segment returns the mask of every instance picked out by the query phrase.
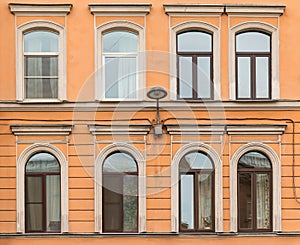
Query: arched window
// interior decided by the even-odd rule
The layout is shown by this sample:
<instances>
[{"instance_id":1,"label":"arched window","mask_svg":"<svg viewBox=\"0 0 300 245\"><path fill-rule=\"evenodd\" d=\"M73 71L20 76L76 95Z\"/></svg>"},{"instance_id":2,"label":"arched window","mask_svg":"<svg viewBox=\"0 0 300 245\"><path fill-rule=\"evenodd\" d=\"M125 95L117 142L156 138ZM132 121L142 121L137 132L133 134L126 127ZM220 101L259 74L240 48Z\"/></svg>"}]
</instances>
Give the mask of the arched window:
<instances>
[{"instance_id":1,"label":"arched window","mask_svg":"<svg viewBox=\"0 0 300 245\"><path fill-rule=\"evenodd\" d=\"M106 158L103 164L102 177L103 218L102 222L103 226L103 232L138 232L138 167L134 158L129 154L122 152L114 152Z\"/></svg>"},{"instance_id":2,"label":"arched window","mask_svg":"<svg viewBox=\"0 0 300 245\"><path fill-rule=\"evenodd\" d=\"M272 165L269 159L262 153L255 151L251 151L246 153L239 159L237 172L238 176L238 225L239 231L272 231Z\"/></svg>"},{"instance_id":3,"label":"arched window","mask_svg":"<svg viewBox=\"0 0 300 245\"><path fill-rule=\"evenodd\" d=\"M137 68L138 62L137 58L138 54L138 34L125 30L114 30L103 34L102 42L103 41L102 48L103 46L102 55L103 53L104 72L105 98L110 99L114 99L137 98L137 82L138 78L137 73Z\"/></svg>"},{"instance_id":4,"label":"arched window","mask_svg":"<svg viewBox=\"0 0 300 245\"><path fill-rule=\"evenodd\" d=\"M27 162L25 168L25 232L61 232L61 192L60 194L61 186L60 178L61 168L59 162L54 156L45 152L34 154Z\"/></svg>"},{"instance_id":5,"label":"arched window","mask_svg":"<svg viewBox=\"0 0 300 245\"><path fill-rule=\"evenodd\" d=\"M214 219L214 165L209 156L201 152L192 152L185 155L181 160L179 166L180 183L179 192L180 200L179 204L180 210L180 231L214 231Z\"/></svg>"},{"instance_id":6,"label":"arched window","mask_svg":"<svg viewBox=\"0 0 300 245\"><path fill-rule=\"evenodd\" d=\"M270 99L272 90L271 85L271 36L267 34L261 32L255 31L249 31L245 32L239 33L236 36L236 82L237 80L236 89L237 99Z\"/></svg>"},{"instance_id":7,"label":"arched window","mask_svg":"<svg viewBox=\"0 0 300 245\"><path fill-rule=\"evenodd\" d=\"M59 41L59 37L58 33L48 30L32 30L24 34L24 72L25 94L25 99L51 99L58 98L58 73Z\"/></svg>"},{"instance_id":8,"label":"arched window","mask_svg":"<svg viewBox=\"0 0 300 245\"><path fill-rule=\"evenodd\" d=\"M49 21L38 20L25 23L17 27L17 67L16 71L17 87L16 93L17 100L35 102L58 102L66 99L66 70L65 41L65 30L63 26Z\"/></svg>"},{"instance_id":9,"label":"arched window","mask_svg":"<svg viewBox=\"0 0 300 245\"><path fill-rule=\"evenodd\" d=\"M189 31L188 32L178 33L177 38L178 71L177 69L178 74L177 89L179 99L213 99L213 93L214 95L212 80L213 82L213 38L212 34L201 31Z\"/></svg>"}]
</instances>

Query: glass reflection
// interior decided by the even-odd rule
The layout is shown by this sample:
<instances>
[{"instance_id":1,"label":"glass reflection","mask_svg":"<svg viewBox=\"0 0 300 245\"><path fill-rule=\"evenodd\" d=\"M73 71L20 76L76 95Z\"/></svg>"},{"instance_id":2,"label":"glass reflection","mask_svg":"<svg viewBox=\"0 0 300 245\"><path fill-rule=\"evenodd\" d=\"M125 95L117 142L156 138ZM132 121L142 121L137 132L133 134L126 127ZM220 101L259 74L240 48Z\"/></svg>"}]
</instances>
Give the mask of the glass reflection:
<instances>
[{"instance_id":1,"label":"glass reflection","mask_svg":"<svg viewBox=\"0 0 300 245\"><path fill-rule=\"evenodd\" d=\"M27 52L57 52L59 51L58 42L59 38L58 34L48 31L31 31L33 32L26 33L24 36L24 51Z\"/></svg>"},{"instance_id":2,"label":"glass reflection","mask_svg":"<svg viewBox=\"0 0 300 245\"><path fill-rule=\"evenodd\" d=\"M181 52L211 52L212 50L212 35L207 33L196 31L192 31L183 33L177 35L177 39L178 51Z\"/></svg>"},{"instance_id":3,"label":"glass reflection","mask_svg":"<svg viewBox=\"0 0 300 245\"><path fill-rule=\"evenodd\" d=\"M239 52L270 52L270 36L266 34L259 32L244 32L246 33L241 33L236 36L236 51Z\"/></svg>"}]
</instances>

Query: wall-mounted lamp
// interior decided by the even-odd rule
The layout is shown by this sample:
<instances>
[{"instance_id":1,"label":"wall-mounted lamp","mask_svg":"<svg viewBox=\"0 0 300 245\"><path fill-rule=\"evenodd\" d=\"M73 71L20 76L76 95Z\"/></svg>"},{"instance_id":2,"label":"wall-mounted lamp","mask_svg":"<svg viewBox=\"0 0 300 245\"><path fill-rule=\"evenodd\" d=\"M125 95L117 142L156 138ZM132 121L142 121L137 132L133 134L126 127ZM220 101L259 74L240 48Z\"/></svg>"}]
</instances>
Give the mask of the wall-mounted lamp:
<instances>
[{"instance_id":1,"label":"wall-mounted lamp","mask_svg":"<svg viewBox=\"0 0 300 245\"><path fill-rule=\"evenodd\" d=\"M160 87L154 87L150 89L147 94L147 97L151 99L156 99L156 123L154 127L154 131L156 136L158 136L162 135L162 125L160 121L159 108L159 100L167 96L167 91L164 89Z\"/></svg>"}]
</instances>

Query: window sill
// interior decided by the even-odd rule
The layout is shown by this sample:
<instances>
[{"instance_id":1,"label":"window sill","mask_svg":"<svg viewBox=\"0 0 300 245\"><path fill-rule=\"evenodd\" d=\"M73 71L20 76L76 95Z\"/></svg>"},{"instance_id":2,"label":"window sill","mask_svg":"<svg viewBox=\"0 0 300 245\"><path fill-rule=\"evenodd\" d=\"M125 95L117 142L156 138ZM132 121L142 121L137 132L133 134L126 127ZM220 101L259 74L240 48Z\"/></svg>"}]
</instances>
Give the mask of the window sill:
<instances>
[{"instance_id":1,"label":"window sill","mask_svg":"<svg viewBox=\"0 0 300 245\"><path fill-rule=\"evenodd\" d=\"M44 104L49 103L62 103L65 101L58 99L26 99L18 101L18 103L23 104L35 104L46 103Z\"/></svg>"}]
</instances>

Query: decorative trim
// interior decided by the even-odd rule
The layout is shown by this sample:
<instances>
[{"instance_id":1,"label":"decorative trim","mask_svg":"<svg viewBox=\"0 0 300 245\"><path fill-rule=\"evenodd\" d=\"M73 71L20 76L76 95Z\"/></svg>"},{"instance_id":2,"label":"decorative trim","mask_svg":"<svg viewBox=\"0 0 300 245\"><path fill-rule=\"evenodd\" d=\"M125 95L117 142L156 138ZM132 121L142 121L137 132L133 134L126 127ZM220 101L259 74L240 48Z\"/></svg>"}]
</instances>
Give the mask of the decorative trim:
<instances>
[{"instance_id":1,"label":"decorative trim","mask_svg":"<svg viewBox=\"0 0 300 245\"><path fill-rule=\"evenodd\" d=\"M280 97L280 87L279 64L279 29L267 23L256 21L248 21L237 24L229 29L229 92L231 101L236 99L236 77L235 72L236 74L235 55L235 41L236 43L235 37L237 32L244 31L255 30L265 32L271 34L271 78L272 100L278 100Z\"/></svg>"},{"instance_id":2,"label":"decorative trim","mask_svg":"<svg viewBox=\"0 0 300 245\"><path fill-rule=\"evenodd\" d=\"M115 14L120 15L124 14L126 15L130 14L131 15L139 15L143 16L149 14L152 4L148 3L139 3L129 4L123 3L125 4L119 3L107 3L99 4L101 3L97 4L89 4L89 6L91 13L97 16L106 15L111 15Z\"/></svg>"},{"instance_id":3,"label":"decorative trim","mask_svg":"<svg viewBox=\"0 0 300 245\"><path fill-rule=\"evenodd\" d=\"M272 169L273 183L272 181L273 188L272 192L273 196L273 205L272 203L273 210L272 215L273 213L273 231L277 232L281 231L281 163L279 158L274 150L270 146L260 143L251 143L244 145L235 151L233 155L230 162L230 222L230 226L231 232L238 232L238 225L237 227L238 222L237 217L238 217L237 196L237 167L239 159L246 153L250 151L259 151L265 154L270 160L272 164Z\"/></svg>"},{"instance_id":4,"label":"decorative trim","mask_svg":"<svg viewBox=\"0 0 300 245\"><path fill-rule=\"evenodd\" d=\"M287 124L249 124L240 124L236 125L228 125L227 127L227 131L228 135L282 135L284 132L287 126Z\"/></svg>"},{"instance_id":5,"label":"decorative trim","mask_svg":"<svg viewBox=\"0 0 300 245\"><path fill-rule=\"evenodd\" d=\"M219 16L223 14L224 12L224 5L222 4L163 4L164 9L166 14L170 16L183 15L214 15Z\"/></svg>"},{"instance_id":6,"label":"decorative trim","mask_svg":"<svg viewBox=\"0 0 300 245\"><path fill-rule=\"evenodd\" d=\"M102 49L102 41L103 33L107 31L112 30L116 28L120 30L124 29L124 30L128 29L134 31L138 36L138 48L139 48L137 56L138 61L137 68L137 89L136 87L137 94L137 98L133 99L113 99L116 100L120 100L124 101L129 100L140 100L145 98L145 86L146 88L145 81L145 48L145 31L144 27L136 23L130 21L122 20L107 22L95 28L95 55L95 94L96 100L103 100L107 101L112 100L105 98L105 83L101 81L105 78L103 78L104 69Z\"/></svg>"},{"instance_id":7,"label":"decorative trim","mask_svg":"<svg viewBox=\"0 0 300 245\"><path fill-rule=\"evenodd\" d=\"M88 125L91 133L94 135L146 135L150 132L151 128L151 124L132 125L128 124L111 124L107 125L101 124L94 124L92 125Z\"/></svg>"},{"instance_id":8,"label":"decorative trim","mask_svg":"<svg viewBox=\"0 0 300 245\"><path fill-rule=\"evenodd\" d=\"M165 127L166 125L167 130L170 135L223 135L225 132L225 126L223 125L213 125L195 124L164 124Z\"/></svg>"},{"instance_id":9,"label":"decorative trim","mask_svg":"<svg viewBox=\"0 0 300 245\"><path fill-rule=\"evenodd\" d=\"M61 168L61 233L68 232L68 171L68 162L66 158L62 152L56 147L50 144L44 144L38 143L40 144L35 144L30 146L23 151L17 160L17 178L16 176L17 184L17 188L16 192L17 200L17 232L25 233L25 185L24 187L25 180L24 175L25 177L25 166L30 157L36 153L43 152L47 152L53 154L57 159L60 164Z\"/></svg>"},{"instance_id":10,"label":"decorative trim","mask_svg":"<svg viewBox=\"0 0 300 245\"><path fill-rule=\"evenodd\" d=\"M176 153L173 159L171 167L171 232L179 232L179 194L178 196L179 188L178 184L179 180L179 170L178 172L180 160L187 154L193 151L201 151L205 153L210 156L214 164L215 168L215 184L214 182L215 190L215 232L223 232L223 199L222 190L223 186L222 181L222 162L220 157L218 153L210 146L205 144L199 143L193 143L182 146Z\"/></svg>"},{"instance_id":11,"label":"decorative trim","mask_svg":"<svg viewBox=\"0 0 300 245\"><path fill-rule=\"evenodd\" d=\"M111 154L118 151L130 153L136 161L138 166L138 216L138 233L146 232L146 162L141 152L133 146L125 143L114 143L103 148L96 158L95 163L95 232L99 232L102 233L102 166L106 158Z\"/></svg>"},{"instance_id":12,"label":"decorative trim","mask_svg":"<svg viewBox=\"0 0 300 245\"><path fill-rule=\"evenodd\" d=\"M65 16L69 14L73 5L71 4L33 4L13 3L9 3L9 7L11 12L17 16L39 16L43 15L60 16Z\"/></svg>"},{"instance_id":13,"label":"decorative trim","mask_svg":"<svg viewBox=\"0 0 300 245\"><path fill-rule=\"evenodd\" d=\"M63 124L57 125L46 125L48 124L41 125L35 124L37 125L27 124L21 124L23 125L17 124L12 124L14 125L10 125L10 127L12 131L15 136L33 136L31 135L40 136L46 135L57 136L67 136L71 133L73 126L74 125L67 125Z\"/></svg>"},{"instance_id":14,"label":"decorative trim","mask_svg":"<svg viewBox=\"0 0 300 245\"><path fill-rule=\"evenodd\" d=\"M229 15L257 15L261 14L275 16L273 17L278 17L284 13L286 6L284 5L258 5L252 4L254 5L244 4L236 4L238 5L233 4L229 4L225 6L225 13Z\"/></svg>"},{"instance_id":15,"label":"decorative trim","mask_svg":"<svg viewBox=\"0 0 300 245\"><path fill-rule=\"evenodd\" d=\"M213 72L214 100L219 100L221 97L220 73L220 31L218 27L206 22L200 21L185 21L187 22L182 22L170 28L170 73L171 73L170 80L170 100L177 100L177 51L176 44L177 34L180 32L190 30L208 31L212 34L213 42Z\"/></svg>"},{"instance_id":16,"label":"decorative trim","mask_svg":"<svg viewBox=\"0 0 300 245\"><path fill-rule=\"evenodd\" d=\"M66 99L66 47L66 43L65 28L59 24L49 21L39 20L27 22L17 27L16 32L17 41L16 46L16 100L23 102L28 102L32 103L34 102L38 103L42 101L46 102L61 102ZM58 66L58 98L54 99L35 99L25 99L24 70L23 46L25 32L32 29L39 30L50 29L56 32L59 36L59 43Z\"/></svg>"}]
</instances>

